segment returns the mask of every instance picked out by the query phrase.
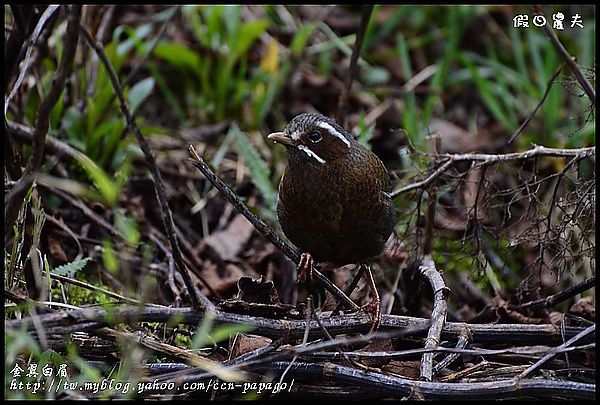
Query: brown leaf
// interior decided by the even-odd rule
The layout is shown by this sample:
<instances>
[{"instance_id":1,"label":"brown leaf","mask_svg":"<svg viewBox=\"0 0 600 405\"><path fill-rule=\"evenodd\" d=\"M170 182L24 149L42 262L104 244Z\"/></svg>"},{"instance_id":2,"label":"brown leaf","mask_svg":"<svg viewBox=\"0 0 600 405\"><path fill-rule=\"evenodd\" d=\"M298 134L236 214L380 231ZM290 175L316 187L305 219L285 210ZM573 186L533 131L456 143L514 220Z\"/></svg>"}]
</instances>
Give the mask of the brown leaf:
<instances>
[{"instance_id":1,"label":"brown leaf","mask_svg":"<svg viewBox=\"0 0 600 405\"><path fill-rule=\"evenodd\" d=\"M229 347L230 354L230 359L234 359L244 354L263 347L269 345L273 340L262 336L247 334L240 333L230 338Z\"/></svg>"},{"instance_id":2,"label":"brown leaf","mask_svg":"<svg viewBox=\"0 0 600 405\"><path fill-rule=\"evenodd\" d=\"M420 361L404 361L392 360L389 364L383 367L383 371L401 376L406 378L413 379L419 379L420 375Z\"/></svg>"},{"instance_id":3,"label":"brown leaf","mask_svg":"<svg viewBox=\"0 0 600 405\"><path fill-rule=\"evenodd\" d=\"M215 232L204 239L204 243L212 248L225 261L230 261L236 258L236 257L248 241L254 229L252 225L239 213L229 224L225 229Z\"/></svg>"},{"instance_id":4,"label":"brown leaf","mask_svg":"<svg viewBox=\"0 0 600 405\"><path fill-rule=\"evenodd\" d=\"M595 307L592 301L592 297L585 297L580 300L569 308L569 313L595 322Z\"/></svg>"},{"instance_id":5,"label":"brown leaf","mask_svg":"<svg viewBox=\"0 0 600 405\"><path fill-rule=\"evenodd\" d=\"M393 351L394 348L390 338L385 340L378 340L370 343L364 348L359 351L363 352L380 352ZM372 359L366 358L361 360L362 363L370 367L375 367L380 368L384 366L390 360L384 359Z\"/></svg>"},{"instance_id":6,"label":"brown leaf","mask_svg":"<svg viewBox=\"0 0 600 405\"><path fill-rule=\"evenodd\" d=\"M219 268L216 264L209 261L205 261L202 271L202 275L206 282L212 286L214 290L222 296L222 297L231 296L237 291L237 282L240 277L244 276L244 272L237 266L235 264L229 263L225 265L224 271L219 271ZM195 277L193 272L191 277Z\"/></svg>"}]
</instances>

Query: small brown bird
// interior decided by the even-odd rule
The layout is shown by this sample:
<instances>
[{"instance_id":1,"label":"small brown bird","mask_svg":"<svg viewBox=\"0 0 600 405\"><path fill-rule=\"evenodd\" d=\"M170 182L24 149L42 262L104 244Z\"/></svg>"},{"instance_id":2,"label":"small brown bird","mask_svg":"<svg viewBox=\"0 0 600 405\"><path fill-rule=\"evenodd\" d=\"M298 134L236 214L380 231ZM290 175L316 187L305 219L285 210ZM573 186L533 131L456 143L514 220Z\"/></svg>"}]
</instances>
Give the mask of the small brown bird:
<instances>
[{"instance_id":1,"label":"small brown bird","mask_svg":"<svg viewBox=\"0 0 600 405\"><path fill-rule=\"evenodd\" d=\"M381 305L372 274L366 262L381 252L396 223L395 205L389 195L390 181L386 168L377 156L358 142L333 119L314 113L304 113L292 119L283 132L271 133L268 138L287 147L288 162L279 186L277 213L282 229L287 238L304 252L299 266L303 271L312 269L312 260L319 262L329 262L335 265L358 264L363 266L374 300L367 306L375 312L373 329L378 326L381 314Z\"/></svg>"}]
</instances>

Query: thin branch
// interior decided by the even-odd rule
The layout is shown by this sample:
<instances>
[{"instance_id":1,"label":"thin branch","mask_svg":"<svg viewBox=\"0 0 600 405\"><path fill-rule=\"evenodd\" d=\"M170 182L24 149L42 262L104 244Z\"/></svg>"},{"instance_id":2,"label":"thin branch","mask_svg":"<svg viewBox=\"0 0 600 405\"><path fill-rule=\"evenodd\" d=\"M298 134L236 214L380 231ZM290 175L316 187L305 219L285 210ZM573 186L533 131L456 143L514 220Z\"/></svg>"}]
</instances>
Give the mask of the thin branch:
<instances>
[{"instance_id":1,"label":"thin branch","mask_svg":"<svg viewBox=\"0 0 600 405\"><path fill-rule=\"evenodd\" d=\"M425 353L447 353L454 358L450 359L446 358L435 365L434 371L438 372L452 362L457 357L461 355L476 356L485 357L512 354L532 356L542 356L547 354L549 349L554 350L559 354L585 350L595 349L595 343L591 343L579 346L573 346L561 348L549 348L546 346L522 347L518 347L503 349L486 349L482 348L470 349L463 348L471 341L466 335L461 335L458 339L456 347L440 347L426 349L424 348L408 349L399 351L376 351L372 352L364 351L348 351L344 352L345 356L352 359L383 359L388 360L413 358L417 355L421 355ZM314 360L320 360L335 361L340 359L340 352L326 351L317 351L313 353L303 353L301 357Z\"/></svg>"},{"instance_id":2,"label":"thin branch","mask_svg":"<svg viewBox=\"0 0 600 405\"><path fill-rule=\"evenodd\" d=\"M32 65L33 57L32 57L34 46L39 46L38 41L43 38L41 35L43 30L48 26L53 26L47 23L55 18L60 7L59 5L50 5L42 14L36 26L26 44L23 45L27 47L24 64L8 96L5 101L4 110L5 116L6 116L9 106Z\"/></svg>"},{"instance_id":3,"label":"thin branch","mask_svg":"<svg viewBox=\"0 0 600 405\"><path fill-rule=\"evenodd\" d=\"M393 199L402 194L415 189L425 188L434 180L447 170L453 163L453 159L448 159L443 164L424 180L405 186L395 191L390 194L391 198Z\"/></svg>"},{"instance_id":4,"label":"thin branch","mask_svg":"<svg viewBox=\"0 0 600 405\"><path fill-rule=\"evenodd\" d=\"M595 285L595 277L592 277L576 285L552 295L549 296L543 299L532 301L518 305L510 305L509 309L521 310L528 309L536 309L552 307L559 303L569 299L582 292L594 287Z\"/></svg>"},{"instance_id":5,"label":"thin branch","mask_svg":"<svg viewBox=\"0 0 600 405\"><path fill-rule=\"evenodd\" d=\"M5 200L5 231L12 228L24 200L25 194L31 185L35 176L39 170L43 160L45 140L49 127L49 116L52 109L58 100L65 86L67 78L72 70L73 62L78 39L78 29L82 5L73 5L69 13L65 44L61 62L54 76L51 89L41 102L37 113L35 129L32 142L32 152L22 176L11 189L19 192L10 192Z\"/></svg>"},{"instance_id":6,"label":"thin branch","mask_svg":"<svg viewBox=\"0 0 600 405\"><path fill-rule=\"evenodd\" d=\"M545 33L556 50L564 61L570 68L590 100L595 105L595 91L592 85L587 79L574 59L565 48L547 22L542 27ZM532 7L535 14L544 16L540 5L533 5Z\"/></svg>"},{"instance_id":7,"label":"thin branch","mask_svg":"<svg viewBox=\"0 0 600 405\"><path fill-rule=\"evenodd\" d=\"M345 126L346 112L349 94L355 74L357 62L364 40L365 33L374 7L373 5L362 5L362 14L360 24L356 36L356 38L352 52L350 64L346 78L345 85L340 96L339 103L338 102L337 120L343 127Z\"/></svg>"},{"instance_id":8,"label":"thin branch","mask_svg":"<svg viewBox=\"0 0 600 405\"><path fill-rule=\"evenodd\" d=\"M589 335L595 332L595 322L594 324L570 339L558 347L552 350L545 356L534 364L521 373L517 378L520 379L526 378L527 376L539 368L545 363L551 360L559 354L560 354L559 350L567 347L575 343Z\"/></svg>"},{"instance_id":9,"label":"thin branch","mask_svg":"<svg viewBox=\"0 0 600 405\"><path fill-rule=\"evenodd\" d=\"M134 304L143 304L143 302L135 299L129 298L105 289L86 283L82 281L67 277L56 274L50 273L49 276L53 279L70 284L99 293L106 295L106 296L114 298L127 303ZM43 274L46 275L45 271Z\"/></svg>"},{"instance_id":10,"label":"thin branch","mask_svg":"<svg viewBox=\"0 0 600 405\"><path fill-rule=\"evenodd\" d=\"M422 254L427 255L431 254L433 245L433 233L437 200L437 188L435 184L428 190L428 203L427 214L422 247ZM437 132L429 136L430 147L433 151L434 156L429 163L430 167L434 167L439 158L439 154L441 150L441 135Z\"/></svg>"},{"instance_id":11,"label":"thin branch","mask_svg":"<svg viewBox=\"0 0 600 405\"><path fill-rule=\"evenodd\" d=\"M32 33L37 25L45 6L41 6L39 9L30 5L20 4L13 4L10 6L14 19L14 23L9 36L5 43L4 60L4 91L6 95L14 69L18 66L25 55L28 47L32 44Z\"/></svg>"},{"instance_id":12,"label":"thin branch","mask_svg":"<svg viewBox=\"0 0 600 405\"><path fill-rule=\"evenodd\" d=\"M451 352L449 354L436 364L433 370L434 375L438 374L439 372L452 363L458 358L460 357L461 353L459 352ZM465 329L465 333L460 335L454 349L457 350L464 350L471 340L467 331Z\"/></svg>"},{"instance_id":13,"label":"thin branch","mask_svg":"<svg viewBox=\"0 0 600 405\"><path fill-rule=\"evenodd\" d=\"M237 370L233 370L215 361L194 353L188 350L184 350L179 348L162 342L157 339L150 336L133 333L125 332L104 328L96 332L102 336L109 336L112 338L123 338L132 341L137 341L143 346L153 351L173 357L183 359L186 363L202 369L209 372L214 376L222 380L240 382L249 380L244 372Z\"/></svg>"},{"instance_id":14,"label":"thin branch","mask_svg":"<svg viewBox=\"0 0 600 405\"><path fill-rule=\"evenodd\" d=\"M191 279L188 270L185 266L175 233L175 226L173 220L172 213L169 207L166 193L156 161L145 138L142 135L137 125L133 114L127 105L123 91L118 78L106 54L102 45L96 41L83 26L79 26L80 30L89 45L95 50L108 73L112 83L115 92L119 99L121 109L126 118L129 129L133 132L145 156L147 162L150 168L153 179L157 198L162 213L161 218L170 244L177 269L181 273L188 291L193 306L197 307L201 304L207 308L214 308L214 304L196 288Z\"/></svg>"},{"instance_id":15,"label":"thin branch","mask_svg":"<svg viewBox=\"0 0 600 405\"><path fill-rule=\"evenodd\" d=\"M509 144L513 142L515 138L519 135L528 124L535 115L539 109L543 104L548 96L554 82L564 67L564 63L562 63L556 70L552 77L548 80L546 89L543 96L539 102L534 109L520 126L513 134L509 139L507 143Z\"/></svg>"},{"instance_id":16,"label":"thin branch","mask_svg":"<svg viewBox=\"0 0 600 405\"><path fill-rule=\"evenodd\" d=\"M190 145L189 151L193 159L189 160L237 210L271 243L285 254L293 263L298 263L300 259L300 253L288 244L267 224L256 216L210 168L206 163L197 153L192 145ZM343 302L353 310L357 310L358 306L342 291L318 270L314 269L312 273L315 279L337 299Z\"/></svg>"},{"instance_id":17,"label":"thin branch","mask_svg":"<svg viewBox=\"0 0 600 405\"><path fill-rule=\"evenodd\" d=\"M481 154L477 153L457 154L442 154L438 156L445 162L425 179L408 185L394 191L389 195L393 198L412 190L426 187L434 180L448 169L454 162L469 161L479 161L483 164L490 164L520 160L525 160L540 157L576 157L581 159L595 156L595 147L577 148L570 149L548 148L537 144L534 148L524 152L520 152L503 154Z\"/></svg>"},{"instance_id":18,"label":"thin branch","mask_svg":"<svg viewBox=\"0 0 600 405\"><path fill-rule=\"evenodd\" d=\"M427 338L424 345L425 349L435 348L439 345L447 313L447 299L450 292L449 288L445 286L443 279L437 270L431 255L425 255L419 270L422 276L427 279L432 288L434 294L433 307L431 317L431 324L429 328ZM433 375L433 353L426 353L422 356L420 378L430 382Z\"/></svg>"}]
</instances>

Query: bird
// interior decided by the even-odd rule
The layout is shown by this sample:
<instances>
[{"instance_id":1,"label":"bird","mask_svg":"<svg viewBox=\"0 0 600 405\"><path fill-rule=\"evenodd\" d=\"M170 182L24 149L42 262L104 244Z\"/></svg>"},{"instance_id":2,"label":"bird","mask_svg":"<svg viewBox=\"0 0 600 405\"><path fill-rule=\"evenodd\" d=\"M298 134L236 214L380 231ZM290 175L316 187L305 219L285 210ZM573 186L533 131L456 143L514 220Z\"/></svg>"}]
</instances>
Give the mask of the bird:
<instances>
[{"instance_id":1,"label":"bird","mask_svg":"<svg viewBox=\"0 0 600 405\"><path fill-rule=\"evenodd\" d=\"M360 273L367 278L373 300L364 307L374 312L372 331L379 326L381 315L381 303L369 264L370 260L381 253L396 224L396 211L394 203L389 194L391 190L390 177L384 165L376 155L358 141L332 118L316 113L303 113L296 116L288 123L283 132L275 132L268 135L269 139L286 147L288 161L279 185L276 212L282 230L286 237L303 252L298 266L302 271L298 279L311 270L315 262L327 262L338 267L349 264L358 264Z\"/></svg>"}]
</instances>

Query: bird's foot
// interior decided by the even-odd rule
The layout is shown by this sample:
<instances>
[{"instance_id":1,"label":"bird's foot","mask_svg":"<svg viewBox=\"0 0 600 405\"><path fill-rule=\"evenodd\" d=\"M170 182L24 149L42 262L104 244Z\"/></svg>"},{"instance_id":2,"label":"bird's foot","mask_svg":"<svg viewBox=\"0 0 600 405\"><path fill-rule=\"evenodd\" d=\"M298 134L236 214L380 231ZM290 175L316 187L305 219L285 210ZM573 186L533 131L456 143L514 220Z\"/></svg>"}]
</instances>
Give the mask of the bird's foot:
<instances>
[{"instance_id":1,"label":"bird's foot","mask_svg":"<svg viewBox=\"0 0 600 405\"><path fill-rule=\"evenodd\" d=\"M381 301L378 299L372 299L374 300L362 306L361 309L370 314L373 320L369 333L377 331L380 325L381 321Z\"/></svg>"},{"instance_id":2,"label":"bird's foot","mask_svg":"<svg viewBox=\"0 0 600 405\"><path fill-rule=\"evenodd\" d=\"M314 266L314 261L311 255L305 252L306 253L302 253L300 260L298 264L299 273L298 278L298 282L303 282L307 280L311 280Z\"/></svg>"}]
</instances>

